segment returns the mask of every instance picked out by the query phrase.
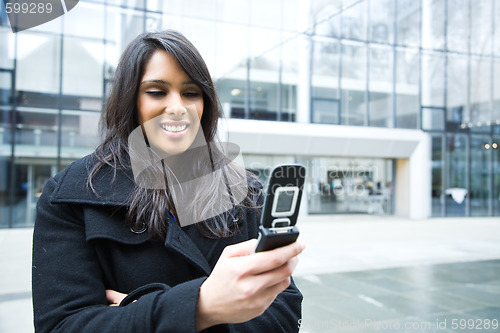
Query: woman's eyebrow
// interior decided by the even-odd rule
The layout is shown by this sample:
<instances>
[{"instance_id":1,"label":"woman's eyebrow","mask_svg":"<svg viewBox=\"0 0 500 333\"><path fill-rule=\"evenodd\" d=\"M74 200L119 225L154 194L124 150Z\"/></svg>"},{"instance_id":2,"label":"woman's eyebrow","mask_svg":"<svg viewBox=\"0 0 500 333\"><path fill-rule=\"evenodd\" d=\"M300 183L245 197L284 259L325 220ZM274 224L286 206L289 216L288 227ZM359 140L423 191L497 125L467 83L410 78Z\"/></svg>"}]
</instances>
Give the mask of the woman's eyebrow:
<instances>
[{"instance_id":1,"label":"woman's eyebrow","mask_svg":"<svg viewBox=\"0 0 500 333\"><path fill-rule=\"evenodd\" d=\"M141 85L149 83L154 83L166 85L171 85L171 83L163 80L152 79L154 80L146 80L142 82L141 81Z\"/></svg>"},{"instance_id":2,"label":"woman's eyebrow","mask_svg":"<svg viewBox=\"0 0 500 333\"><path fill-rule=\"evenodd\" d=\"M172 85L170 82L158 79L153 79L151 80L146 80L142 82L141 81L141 85L149 83L154 83L166 85ZM182 83L183 86L190 85L196 85L197 87L197 83L193 81L186 81Z\"/></svg>"}]
</instances>

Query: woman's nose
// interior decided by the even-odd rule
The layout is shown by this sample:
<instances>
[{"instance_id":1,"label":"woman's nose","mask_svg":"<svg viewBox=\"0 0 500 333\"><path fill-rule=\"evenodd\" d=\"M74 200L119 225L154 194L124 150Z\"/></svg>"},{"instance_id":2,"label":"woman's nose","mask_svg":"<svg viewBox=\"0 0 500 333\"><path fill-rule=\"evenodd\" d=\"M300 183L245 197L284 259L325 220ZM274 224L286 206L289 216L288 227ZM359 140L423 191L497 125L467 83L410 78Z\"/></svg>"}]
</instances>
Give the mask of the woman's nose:
<instances>
[{"instance_id":1,"label":"woman's nose","mask_svg":"<svg viewBox=\"0 0 500 333\"><path fill-rule=\"evenodd\" d=\"M180 95L178 94L171 94L167 100L165 107L165 112L173 115L178 116L182 115L187 112L187 110Z\"/></svg>"}]
</instances>

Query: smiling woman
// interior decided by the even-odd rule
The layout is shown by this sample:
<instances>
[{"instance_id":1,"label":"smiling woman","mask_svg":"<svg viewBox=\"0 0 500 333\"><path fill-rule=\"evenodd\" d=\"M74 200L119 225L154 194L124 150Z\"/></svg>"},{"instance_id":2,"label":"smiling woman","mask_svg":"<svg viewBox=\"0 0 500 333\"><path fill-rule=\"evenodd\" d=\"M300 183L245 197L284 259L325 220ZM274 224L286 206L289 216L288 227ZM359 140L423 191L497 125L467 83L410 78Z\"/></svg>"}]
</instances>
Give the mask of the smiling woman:
<instances>
[{"instance_id":1,"label":"smiling woman","mask_svg":"<svg viewBox=\"0 0 500 333\"><path fill-rule=\"evenodd\" d=\"M35 329L39 332L296 332L301 314L302 296L290 278L304 245L296 243L270 251L254 253L262 200L262 185L254 176L232 162L215 141L221 107L207 67L196 49L183 35L173 31L141 34L127 47L117 67L112 90L103 113L104 139L94 153L77 161L48 181L38 202L33 242L33 302ZM138 173L133 165L138 161L143 162Z\"/></svg>"}]
</instances>

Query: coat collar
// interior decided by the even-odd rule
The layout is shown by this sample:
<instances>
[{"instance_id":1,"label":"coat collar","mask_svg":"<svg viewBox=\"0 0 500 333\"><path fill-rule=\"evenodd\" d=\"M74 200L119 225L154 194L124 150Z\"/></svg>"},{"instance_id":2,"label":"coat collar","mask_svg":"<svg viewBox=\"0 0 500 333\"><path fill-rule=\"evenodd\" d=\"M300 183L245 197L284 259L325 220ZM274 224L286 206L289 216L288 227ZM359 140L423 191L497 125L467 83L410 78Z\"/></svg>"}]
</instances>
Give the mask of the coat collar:
<instances>
[{"instance_id":1,"label":"coat collar","mask_svg":"<svg viewBox=\"0 0 500 333\"><path fill-rule=\"evenodd\" d=\"M135 187L132 171L125 169L119 169L115 170L109 166L104 166L97 174L93 181L94 192L89 186L87 180L91 167L95 162L95 158L91 154L74 162L53 178L58 184L51 197L51 202L56 203L81 203L103 205L126 206L130 204L131 200L130 196Z\"/></svg>"}]
</instances>

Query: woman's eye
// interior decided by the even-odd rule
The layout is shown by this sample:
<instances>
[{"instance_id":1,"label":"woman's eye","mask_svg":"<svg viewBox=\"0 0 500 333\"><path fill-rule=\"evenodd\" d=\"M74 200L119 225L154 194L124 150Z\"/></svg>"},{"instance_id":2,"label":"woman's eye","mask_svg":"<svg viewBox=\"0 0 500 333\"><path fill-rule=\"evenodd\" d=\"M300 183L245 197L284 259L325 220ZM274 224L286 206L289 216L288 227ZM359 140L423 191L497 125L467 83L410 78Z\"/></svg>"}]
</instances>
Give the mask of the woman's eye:
<instances>
[{"instance_id":1,"label":"woman's eye","mask_svg":"<svg viewBox=\"0 0 500 333\"><path fill-rule=\"evenodd\" d=\"M186 97L190 98L194 98L200 96L200 93L196 92L188 92L184 94Z\"/></svg>"},{"instance_id":2,"label":"woman's eye","mask_svg":"<svg viewBox=\"0 0 500 333\"><path fill-rule=\"evenodd\" d=\"M146 95L147 94L151 96L157 97L160 96L164 96L165 94L165 92L161 91L146 91Z\"/></svg>"}]
</instances>

